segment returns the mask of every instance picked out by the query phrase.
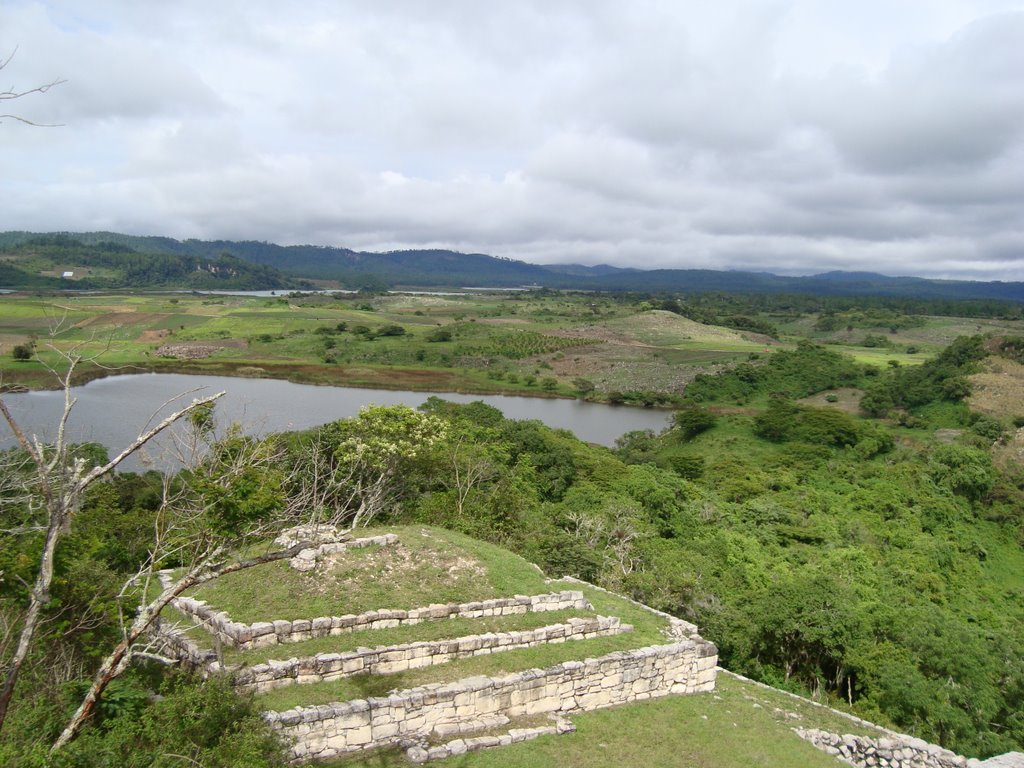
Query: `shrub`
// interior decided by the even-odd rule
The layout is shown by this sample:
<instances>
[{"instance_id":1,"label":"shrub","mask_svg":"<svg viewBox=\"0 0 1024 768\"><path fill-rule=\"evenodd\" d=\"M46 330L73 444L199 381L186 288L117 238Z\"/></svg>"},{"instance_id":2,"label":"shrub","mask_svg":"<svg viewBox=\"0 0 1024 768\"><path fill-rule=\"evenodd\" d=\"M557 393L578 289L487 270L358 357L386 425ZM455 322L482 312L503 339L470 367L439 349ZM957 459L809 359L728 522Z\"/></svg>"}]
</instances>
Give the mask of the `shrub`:
<instances>
[{"instance_id":1,"label":"shrub","mask_svg":"<svg viewBox=\"0 0 1024 768\"><path fill-rule=\"evenodd\" d=\"M593 392L595 389L595 384L586 378L578 377L573 380L573 385L580 394L587 394Z\"/></svg>"},{"instance_id":2,"label":"shrub","mask_svg":"<svg viewBox=\"0 0 1024 768\"><path fill-rule=\"evenodd\" d=\"M947 486L955 493L973 500L980 499L991 489L995 481L995 476L990 455L984 450L956 444L938 446L933 452L930 473L934 480Z\"/></svg>"},{"instance_id":3,"label":"shrub","mask_svg":"<svg viewBox=\"0 0 1024 768\"><path fill-rule=\"evenodd\" d=\"M1003 434L1004 430L1002 423L992 417L981 415L974 422L971 428L974 433L990 441L995 441Z\"/></svg>"},{"instance_id":4,"label":"shrub","mask_svg":"<svg viewBox=\"0 0 1024 768\"><path fill-rule=\"evenodd\" d=\"M221 768L283 768L287 765L282 741L272 732L249 697L237 695L226 681L216 678L200 682L178 674L164 686L162 698L141 709L133 707L121 713L108 713L99 726L90 728L55 757L55 766L97 766L114 764L139 768L144 766L167 765L170 755L190 755L189 765L206 765Z\"/></svg>"},{"instance_id":5,"label":"shrub","mask_svg":"<svg viewBox=\"0 0 1024 768\"><path fill-rule=\"evenodd\" d=\"M855 419L846 413L833 409L800 406L781 396L773 396L765 413L755 419L754 432L759 437L774 442L797 440L814 444L841 447L855 445L860 438L859 426Z\"/></svg>"},{"instance_id":6,"label":"shrub","mask_svg":"<svg viewBox=\"0 0 1024 768\"><path fill-rule=\"evenodd\" d=\"M698 479L703 475L705 462L703 457L699 456L681 455L676 454L669 457L668 462L672 470L679 476L689 480L694 480Z\"/></svg>"},{"instance_id":7,"label":"shrub","mask_svg":"<svg viewBox=\"0 0 1024 768\"><path fill-rule=\"evenodd\" d=\"M680 437L684 440L689 440L714 426L717 420L716 416L705 408L694 406L689 406L676 412L673 416L673 425L679 431Z\"/></svg>"}]
</instances>

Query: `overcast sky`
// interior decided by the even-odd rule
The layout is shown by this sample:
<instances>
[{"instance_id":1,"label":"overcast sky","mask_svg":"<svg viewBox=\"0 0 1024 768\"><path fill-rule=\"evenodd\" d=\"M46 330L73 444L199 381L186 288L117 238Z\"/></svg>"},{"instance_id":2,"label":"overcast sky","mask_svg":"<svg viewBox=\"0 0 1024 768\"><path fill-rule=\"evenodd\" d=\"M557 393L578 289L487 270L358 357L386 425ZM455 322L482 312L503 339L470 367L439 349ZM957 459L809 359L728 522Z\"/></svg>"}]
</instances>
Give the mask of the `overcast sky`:
<instances>
[{"instance_id":1,"label":"overcast sky","mask_svg":"<svg viewBox=\"0 0 1024 768\"><path fill-rule=\"evenodd\" d=\"M370 250L429 246L487 253L541 263L570 262L642 267L752 269L801 274L837 269L979 279L1024 280L1024 0L608 0L378 0L282 3L262 0L70 0L55 2L1 1L0 51L17 53L0 75L0 89L23 90L62 77L61 86L0 105L3 111L63 127L30 127L9 119L0 122L0 230L109 230L139 234L323 244Z\"/></svg>"}]
</instances>

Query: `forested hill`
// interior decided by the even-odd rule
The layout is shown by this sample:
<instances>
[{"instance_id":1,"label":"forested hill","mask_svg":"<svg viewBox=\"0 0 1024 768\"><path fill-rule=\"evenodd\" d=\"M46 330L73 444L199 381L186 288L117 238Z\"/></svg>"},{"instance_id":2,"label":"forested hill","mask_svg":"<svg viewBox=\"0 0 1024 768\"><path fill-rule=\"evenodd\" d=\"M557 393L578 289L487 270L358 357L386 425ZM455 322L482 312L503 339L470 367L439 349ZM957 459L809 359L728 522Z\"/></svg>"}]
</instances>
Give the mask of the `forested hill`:
<instances>
[{"instance_id":1,"label":"forested hill","mask_svg":"<svg viewBox=\"0 0 1024 768\"><path fill-rule=\"evenodd\" d=\"M218 258L225 254L299 278L335 280L350 288L431 287L460 287L471 286L516 287L534 285L558 289L698 293L708 292L747 293L799 293L830 296L892 296L938 299L979 299L1024 302L1024 282L984 282L936 280L865 273L832 272L808 277L781 276L767 273L689 269L639 270L600 265L591 267L574 264L538 265L506 258L436 249L395 251L378 253L315 245L283 246L267 242L188 239L181 241L165 237L144 237L105 232L70 234L73 239L92 246L121 246L139 253L205 259ZM0 248L8 249L39 237L26 232L0 232Z\"/></svg>"},{"instance_id":2,"label":"forested hill","mask_svg":"<svg viewBox=\"0 0 1024 768\"><path fill-rule=\"evenodd\" d=\"M141 252L124 243L108 241L84 242L76 237L65 235L37 235L13 242L0 242L0 288L54 288L95 289L148 288L234 289L247 290L301 288L303 283L282 273L271 265L254 263L223 251L204 255L153 251Z\"/></svg>"}]
</instances>

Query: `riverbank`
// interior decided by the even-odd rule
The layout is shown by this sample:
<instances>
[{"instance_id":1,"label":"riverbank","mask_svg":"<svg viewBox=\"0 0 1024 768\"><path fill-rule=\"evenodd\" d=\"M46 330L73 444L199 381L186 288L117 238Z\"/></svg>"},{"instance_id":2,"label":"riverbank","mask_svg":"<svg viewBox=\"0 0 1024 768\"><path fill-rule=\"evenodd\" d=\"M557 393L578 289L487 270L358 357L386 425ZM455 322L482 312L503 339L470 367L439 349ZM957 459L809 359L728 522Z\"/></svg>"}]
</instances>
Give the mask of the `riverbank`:
<instances>
[{"instance_id":1,"label":"riverbank","mask_svg":"<svg viewBox=\"0 0 1024 768\"><path fill-rule=\"evenodd\" d=\"M84 362L76 367L71 380L72 386L81 386L93 381L115 376L150 373L219 376L252 379L274 379L299 384L377 389L466 394L520 396L548 399L577 399L597 403L607 402L595 397L576 397L490 381L479 381L452 371L376 366L346 366L242 361L223 361L217 360L187 361L167 360L113 367ZM0 392L50 391L62 389L62 383L52 372L39 365L26 364L22 367L5 370Z\"/></svg>"}]
</instances>

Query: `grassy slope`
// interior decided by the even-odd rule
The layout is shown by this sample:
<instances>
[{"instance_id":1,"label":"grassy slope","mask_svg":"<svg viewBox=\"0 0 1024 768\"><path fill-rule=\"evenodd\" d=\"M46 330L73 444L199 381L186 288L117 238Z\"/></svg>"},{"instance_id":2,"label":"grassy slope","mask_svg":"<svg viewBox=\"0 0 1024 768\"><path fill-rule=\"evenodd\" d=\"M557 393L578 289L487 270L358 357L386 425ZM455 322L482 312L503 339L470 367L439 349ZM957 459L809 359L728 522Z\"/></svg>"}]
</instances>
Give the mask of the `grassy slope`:
<instances>
[{"instance_id":1,"label":"grassy slope","mask_svg":"<svg viewBox=\"0 0 1024 768\"><path fill-rule=\"evenodd\" d=\"M372 298L199 296L190 294L86 295L47 297L0 296L0 372L6 382L40 386L48 384L43 367L34 362L13 362L9 349L34 337L39 340L37 351L47 364L60 363L57 355L46 348L51 342L61 350L85 342L90 353L102 349L105 364L152 370L286 377L296 381L391 388L574 395L576 378L589 378L598 385L598 394L613 390L655 390L676 393L689 378L718 364L738 361L761 345L744 340L734 331L704 326L666 312L638 312L634 304L576 297L390 296ZM155 354L162 344L191 344L219 347L202 360L176 360ZM402 325L405 335L368 340L351 330L359 326L375 329L391 324ZM431 341L429 335L442 326L453 334L450 341ZM63 333L51 340L49 331L59 324ZM83 375L107 375L99 369L83 370ZM347 331L336 331L339 323L347 324Z\"/></svg>"},{"instance_id":2,"label":"grassy slope","mask_svg":"<svg viewBox=\"0 0 1024 768\"><path fill-rule=\"evenodd\" d=\"M543 737L531 742L456 757L436 764L473 768L616 768L641 765L645 768L677 768L684 765L706 768L791 768L795 766L821 768L838 765L837 761L794 735L793 727L816 727L844 733L874 735L878 732L810 704L720 673L716 693L665 698L573 716L578 731L573 734ZM395 750L354 756L324 764L330 768L397 768L408 765L402 753Z\"/></svg>"}]
</instances>

